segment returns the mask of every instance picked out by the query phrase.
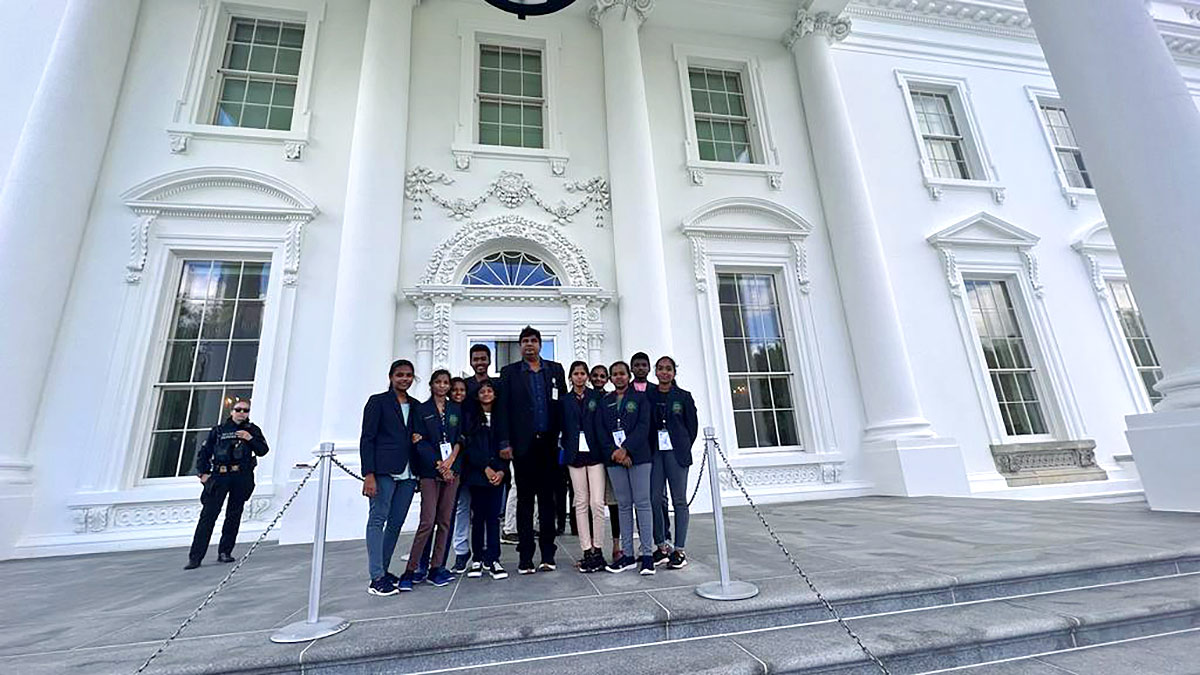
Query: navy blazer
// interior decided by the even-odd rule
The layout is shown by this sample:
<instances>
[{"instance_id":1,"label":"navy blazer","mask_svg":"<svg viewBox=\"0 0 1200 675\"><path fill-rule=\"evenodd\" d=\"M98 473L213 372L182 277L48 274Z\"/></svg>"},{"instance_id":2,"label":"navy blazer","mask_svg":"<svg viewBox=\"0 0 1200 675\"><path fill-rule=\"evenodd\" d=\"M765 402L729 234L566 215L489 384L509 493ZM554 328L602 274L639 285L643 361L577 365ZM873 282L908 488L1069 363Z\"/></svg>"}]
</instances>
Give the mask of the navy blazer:
<instances>
[{"instance_id":1,"label":"navy blazer","mask_svg":"<svg viewBox=\"0 0 1200 675\"><path fill-rule=\"evenodd\" d=\"M652 450L658 451L658 431L665 428L668 432L675 457L680 466L690 466L693 461L691 450L698 435L698 420L696 407L692 395L674 384L668 393L662 393L656 386L646 391L651 410L651 430L649 440Z\"/></svg>"},{"instance_id":2,"label":"navy blazer","mask_svg":"<svg viewBox=\"0 0 1200 675\"><path fill-rule=\"evenodd\" d=\"M624 429L626 436L624 446L635 465L649 463L652 459L649 442L650 424L650 406L645 394L636 391L630 386L626 390L618 410L617 393L611 392L607 393L602 402L600 413L596 419L598 441L603 450L606 464L610 466L619 466L611 458L617 447L611 434L618 428Z\"/></svg>"},{"instance_id":3,"label":"navy blazer","mask_svg":"<svg viewBox=\"0 0 1200 675\"><path fill-rule=\"evenodd\" d=\"M402 474L412 461L416 453L411 440L413 424L420 401L410 396L410 410L407 422L403 418L401 407L393 391L388 391L370 396L364 408L362 428L359 445L361 468L364 475L377 473L386 474Z\"/></svg>"},{"instance_id":4,"label":"navy blazer","mask_svg":"<svg viewBox=\"0 0 1200 675\"><path fill-rule=\"evenodd\" d=\"M582 399L577 399L572 389L561 400L563 421L561 443L560 464L581 467L593 465L603 462L605 458L596 432L595 418L597 417L602 399L599 393L589 388L584 388ZM578 453L579 445L579 435L582 431L589 449L588 453Z\"/></svg>"},{"instance_id":5,"label":"navy blazer","mask_svg":"<svg viewBox=\"0 0 1200 675\"><path fill-rule=\"evenodd\" d=\"M495 471L504 471L506 481L510 473L509 462L499 456L500 447L498 435L488 422L482 410L477 410L471 414L467 432L463 439L465 460L463 474L465 484L472 486L491 486L486 477L485 469L490 467Z\"/></svg>"},{"instance_id":6,"label":"navy blazer","mask_svg":"<svg viewBox=\"0 0 1200 675\"><path fill-rule=\"evenodd\" d=\"M444 441L454 445L460 445L460 436L466 424L461 406L446 398L443 416L438 414L435 402L432 398L416 407L413 419L413 431L422 437L417 446L413 472L421 478L436 478L440 476L435 464L441 460L440 444ZM455 473L461 473L463 461L461 450L452 468Z\"/></svg>"},{"instance_id":7,"label":"navy blazer","mask_svg":"<svg viewBox=\"0 0 1200 675\"><path fill-rule=\"evenodd\" d=\"M497 409L498 419L494 429L500 434L501 445L512 447L515 456L523 456L529 452L534 434L534 419L532 393L522 367L522 360L502 367L499 382ZM562 365L556 362L543 359L539 375L544 379L547 396L548 429L546 433L553 438L557 438L561 430L562 424L560 403L567 393L565 376ZM551 390L557 390L557 399L552 395Z\"/></svg>"}]
</instances>

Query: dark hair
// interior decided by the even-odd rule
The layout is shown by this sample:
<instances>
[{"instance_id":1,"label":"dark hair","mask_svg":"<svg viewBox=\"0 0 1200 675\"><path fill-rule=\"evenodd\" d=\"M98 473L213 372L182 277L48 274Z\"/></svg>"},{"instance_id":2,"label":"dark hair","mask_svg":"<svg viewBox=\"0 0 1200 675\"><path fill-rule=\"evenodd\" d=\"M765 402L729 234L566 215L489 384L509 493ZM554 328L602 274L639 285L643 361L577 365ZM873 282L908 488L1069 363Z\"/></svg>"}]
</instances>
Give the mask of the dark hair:
<instances>
[{"instance_id":1,"label":"dark hair","mask_svg":"<svg viewBox=\"0 0 1200 675\"><path fill-rule=\"evenodd\" d=\"M415 373L415 368L412 362L407 359L400 359L393 361L389 369L389 379L401 367L406 366Z\"/></svg>"},{"instance_id":2,"label":"dark hair","mask_svg":"<svg viewBox=\"0 0 1200 675\"><path fill-rule=\"evenodd\" d=\"M589 372L589 373L594 372L597 368L602 369L607 377L609 372L608 367L601 363L593 366Z\"/></svg>"},{"instance_id":3,"label":"dark hair","mask_svg":"<svg viewBox=\"0 0 1200 675\"><path fill-rule=\"evenodd\" d=\"M470 347L469 352L469 357L474 355L477 352L483 352L487 354L490 361L491 357L491 349L486 344L476 343Z\"/></svg>"},{"instance_id":4,"label":"dark hair","mask_svg":"<svg viewBox=\"0 0 1200 675\"><path fill-rule=\"evenodd\" d=\"M539 343L542 342L542 337L540 331L528 325L520 331L518 341L523 340L528 337L536 337Z\"/></svg>"},{"instance_id":5,"label":"dark hair","mask_svg":"<svg viewBox=\"0 0 1200 675\"><path fill-rule=\"evenodd\" d=\"M671 356L667 355L662 355L655 363L655 367L660 361L666 360L670 362L673 370L679 370L675 360Z\"/></svg>"},{"instance_id":6,"label":"dark hair","mask_svg":"<svg viewBox=\"0 0 1200 675\"><path fill-rule=\"evenodd\" d=\"M632 355L630 359L631 363L640 359L646 361L648 365L650 361L648 354L644 352L639 351Z\"/></svg>"},{"instance_id":7,"label":"dark hair","mask_svg":"<svg viewBox=\"0 0 1200 675\"><path fill-rule=\"evenodd\" d=\"M461 377L456 376L450 378L450 384L452 389L455 383L462 383L465 388L466 386L466 380Z\"/></svg>"},{"instance_id":8,"label":"dark hair","mask_svg":"<svg viewBox=\"0 0 1200 675\"><path fill-rule=\"evenodd\" d=\"M444 375L449 379L452 377L449 371L445 369L437 369L431 374L429 382L430 387L432 388L433 383L439 376Z\"/></svg>"},{"instance_id":9,"label":"dark hair","mask_svg":"<svg viewBox=\"0 0 1200 675\"><path fill-rule=\"evenodd\" d=\"M495 387L491 380L485 380L480 383L477 390L475 399L478 400L479 392L485 388L490 389L495 393Z\"/></svg>"},{"instance_id":10,"label":"dark hair","mask_svg":"<svg viewBox=\"0 0 1200 675\"><path fill-rule=\"evenodd\" d=\"M569 379L574 370L578 367L582 367L584 370L586 375L590 376L590 371L588 367L587 363L581 360L573 361L567 371L567 378Z\"/></svg>"},{"instance_id":11,"label":"dark hair","mask_svg":"<svg viewBox=\"0 0 1200 675\"><path fill-rule=\"evenodd\" d=\"M617 366L623 366L628 374L630 371L629 365L624 361L619 360L614 362L609 366L609 370L610 374L614 371Z\"/></svg>"}]
</instances>

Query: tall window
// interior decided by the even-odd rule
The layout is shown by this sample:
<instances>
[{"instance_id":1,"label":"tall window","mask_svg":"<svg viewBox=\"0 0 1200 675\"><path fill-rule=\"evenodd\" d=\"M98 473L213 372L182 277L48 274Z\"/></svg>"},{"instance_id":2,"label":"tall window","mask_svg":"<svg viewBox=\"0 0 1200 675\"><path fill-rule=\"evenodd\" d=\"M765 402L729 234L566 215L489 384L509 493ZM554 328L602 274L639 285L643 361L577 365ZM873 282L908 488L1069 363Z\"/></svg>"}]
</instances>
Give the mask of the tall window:
<instances>
[{"instance_id":1,"label":"tall window","mask_svg":"<svg viewBox=\"0 0 1200 675\"><path fill-rule=\"evenodd\" d=\"M1066 110L1062 105L1043 102L1038 102L1056 155L1066 178L1069 187L1080 188L1093 188L1092 182L1083 160L1082 153L1071 129Z\"/></svg>"},{"instance_id":2,"label":"tall window","mask_svg":"<svg viewBox=\"0 0 1200 675\"><path fill-rule=\"evenodd\" d=\"M774 275L759 273L718 273L719 302L738 446L748 448L800 445L794 401L791 389L792 373L783 332Z\"/></svg>"},{"instance_id":3,"label":"tall window","mask_svg":"<svg viewBox=\"0 0 1200 675\"><path fill-rule=\"evenodd\" d=\"M544 148L544 115L545 103L542 53L538 49L480 44L480 68L478 84L479 144L532 148Z\"/></svg>"},{"instance_id":4,"label":"tall window","mask_svg":"<svg viewBox=\"0 0 1200 675\"><path fill-rule=\"evenodd\" d=\"M210 428L228 416L233 399L251 397L262 326L263 312L269 274L269 262L226 260L185 260L176 295L161 374L157 386L157 407L146 476L152 478L188 475L193 471L195 454Z\"/></svg>"},{"instance_id":5,"label":"tall window","mask_svg":"<svg viewBox=\"0 0 1200 675\"><path fill-rule=\"evenodd\" d=\"M1162 370L1129 285L1126 281L1110 280L1107 284L1116 309L1120 325L1135 365L1152 405L1156 404L1164 397L1154 389L1154 385L1163 377Z\"/></svg>"},{"instance_id":6,"label":"tall window","mask_svg":"<svg viewBox=\"0 0 1200 675\"><path fill-rule=\"evenodd\" d=\"M974 327L985 359L988 372L1007 436L1025 436L1047 434L1048 429L1036 385L1037 373L1021 330L1006 281L964 279Z\"/></svg>"},{"instance_id":7,"label":"tall window","mask_svg":"<svg viewBox=\"0 0 1200 675\"><path fill-rule=\"evenodd\" d=\"M217 72L217 106L212 123L216 125L288 131L291 127L305 30L305 24L250 18L234 17L230 22L222 63Z\"/></svg>"},{"instance_id":8,"label":"tall window","mask_svg":"<svg viewBox=\"0 0 1200 675\"><path fill-rule=\"evenodd\" d=\"M697 136L700 160L744 163L755 163L749 131L750 116L742 83L742 74L737 71L698 67L690 67L689 76Z\"/></svg>"},{"instance_id":9,"label":"tall window","mask_svg":"<svg viewBox=\"0 0 1200 675\"><path fill-rule=\"evenodd\" d=\"M926 151L931 171L935 177L954 179L971 179L972 177L964 146L964 139L949 94L912 89L910 93L919 129Z\"/></svg>"},{"instance_id":10,"label":"tall window","mask_svg":"<svg viewBox=\"0 0 1200 675\"><path fill-rule=\"evenodd\" d=\"M557 275L537 257L518 251L505 251L489 255L472 266L463 279L463 285L480 285L556 287L561 285Z\"/></svg>"}]
</instances>

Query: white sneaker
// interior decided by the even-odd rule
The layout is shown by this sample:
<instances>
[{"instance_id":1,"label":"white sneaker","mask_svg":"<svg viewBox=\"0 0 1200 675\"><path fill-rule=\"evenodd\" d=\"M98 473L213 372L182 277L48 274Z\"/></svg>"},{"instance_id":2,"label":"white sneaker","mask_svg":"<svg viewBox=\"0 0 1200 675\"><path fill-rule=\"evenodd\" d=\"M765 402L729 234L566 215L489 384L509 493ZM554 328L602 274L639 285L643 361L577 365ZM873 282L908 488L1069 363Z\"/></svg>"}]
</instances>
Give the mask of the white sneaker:
<instances>
[{"instance_id":1,"label":"white sneaker","mask_svg":"<svg viewBox=\"0 0 1200 675\"><path fill-rule=\"evenodd\" d=\"M503 568L499 562L494 562L489 569L489 572L493 580L500 580L508 577L507 571Z\"/></svg>"},{"instance_id":2,"label":"white sneaker","mask_svg":"<svg viewBox=\"0 0 1200 675\"><path fill-rule=\"evenodd\" d=\"M465 575L469 578L481 578L483 573L483 566L481 562L476 561L471 563Z\"/></svg>"}]
</instances>

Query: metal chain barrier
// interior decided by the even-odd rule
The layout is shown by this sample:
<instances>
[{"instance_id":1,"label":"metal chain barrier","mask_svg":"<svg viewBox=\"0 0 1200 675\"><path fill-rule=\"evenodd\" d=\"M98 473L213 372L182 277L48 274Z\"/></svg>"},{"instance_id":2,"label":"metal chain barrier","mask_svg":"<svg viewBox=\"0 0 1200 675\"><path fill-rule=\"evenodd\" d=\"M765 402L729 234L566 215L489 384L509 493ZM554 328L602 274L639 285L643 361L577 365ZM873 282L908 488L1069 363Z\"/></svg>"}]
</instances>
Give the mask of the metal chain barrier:
<instances>
[{"instance_id":1,"label":"metal chain barrier","mask_svg":"<svg viewBox=\"0 0 1200 675\"><path fill-rule=\"evenodd\" d=\"M233 566L226 575L207 596L201 603L181 624L135 672L135 674L144 672L150 665L187 627L224 587L228 582L265 539L294 501L319 465L322 458L318 457L317 461L311 465L295 490L259 537Z\"/></svg>"},{"instance_id":2,"label":"metal chain barrier","mask_svg":"<svg viewBox=\"0 0 1200 675\"><path fill-rule=\"evenodd\" d=\"M334 456L330 454L330 458L334 465L338 467L346 473L361 482L365 481L365 478L349 468Z\"/></svg>"},{"instance_id":3,"label":"metal chain barrier","mask_svg":"<svg viewBox=\"0 0 1200 675\"><path fill-rule=\"evenodd\" d=\"M759 508L754 502L717 441L714 440L714 445L732 480L736 485L751 508L775 543L795 570L801 577L820 602L837 623L884 675L890 675L890 672L880 659L869 650L858 636L845 621L836 609L817 588L809 576L792 556L785 545L775 532Z\"/></svg>"},{"instance_id":4,"label":"metal chain barrier","mask_svg":"<svg viewBox=\"0 0 1200 675\"><path fill-rule=\"evenodd\" d=\"M688 501L688 506L690 507L696 498L704 479L704 473L706 469L708 457L708 452L702 454L702 461L697 474L697 482L690 498Z\"/></svg>"}]
</instances>

